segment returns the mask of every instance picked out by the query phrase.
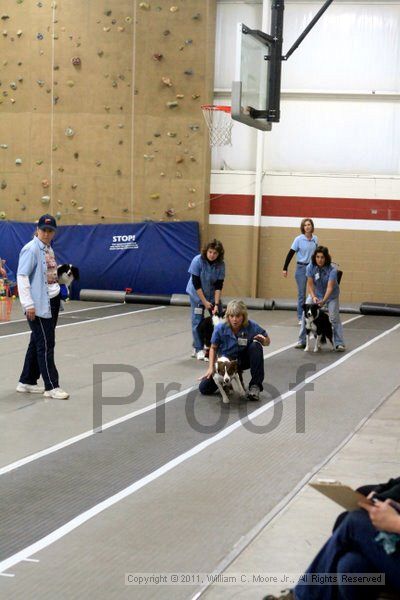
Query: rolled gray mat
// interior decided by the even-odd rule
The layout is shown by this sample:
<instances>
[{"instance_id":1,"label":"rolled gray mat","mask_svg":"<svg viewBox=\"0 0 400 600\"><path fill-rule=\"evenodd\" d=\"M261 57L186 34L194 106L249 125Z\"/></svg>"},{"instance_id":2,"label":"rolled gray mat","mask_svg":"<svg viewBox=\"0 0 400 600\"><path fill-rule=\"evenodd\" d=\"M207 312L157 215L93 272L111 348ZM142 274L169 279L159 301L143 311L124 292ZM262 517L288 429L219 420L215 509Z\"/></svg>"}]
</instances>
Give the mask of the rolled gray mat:
<instances>
[{"instance_id":1,"label":"rolled gray mat","mask_svg":"<svg viewBox=\"0 0 400 600\"><path fill-rule=\"evenodd\" d=\"M360 309L361 314L368 315L396 316L400 316L400 305L395 304L377 303L367 302L361 304Z\"/></svg>"},{"instance_id":2,"label":"rolled gray mat","mask_svg":"<svg viewBox=\"0 0 400 600\"><path fill-rule=\"evenodd\" d=\"M273 310L275 307L275 300L271 299L265 299L264 304L264 310Z\"/></svg>"},{"instance_id":3,"label":"rolled gray mat","mask_svg":"<svg viewBox=\"0 0 400 600\"><path fill-rule=\"evenodd\" d=\"M358 304L350 304L348 305L341 305L340 308L340 312L342 313L355 314L360 314L360 305Z\"/></svg>"},{"instance_id":4,"label":"rolled gray mat","mask_svg":"<svg viewBox=\"0 0 400 600\"><path fill-rule=\"evenodd\" d=\"M165 305L169 305L171 297L170 295L151 295L139 294L127 293L125 297L125 303L146 304Z\"/></svg>"},{"instance_id":5,"label":"rolled gray mat","mask_svg":"<svg viewBox=\"0 0 400 600\"><path fill-rule=\"evenodd\" d=\"M277 310L297 310L297 301L293 299L287 299L278 298L274 299L274 309Z\"/></svg>"},{"instance_id":6,"label":"rolled gray mat","mask_svg":"<svg viewBox=\"0 0 400 600\"><path fill-rule=\"evenodd\" d=\"M265 300L264 298L257 298L237 296L233 297L225 297L225 295L222 299L224 307L232 300L242 300L246 304L247 308L252 309L264 310Z\"/></svg>"},{"instance_id":7,"label":"rolled gray mat","mask_svg":"<svg viewBox=\"0 0 400 600\"><path fill-rule=\"evenodd\" d=\"M171 297L170 304L174 306L190 306L190 300L188 295L186 294L172 294Z\"/></svg>"},{"instance_id":8,"label":"rolled gray mat","mask_svg":"<svg viewBox=\"0 0 400 600\"><path fill-rule=\"evenodd\" d=\"M85 301L111 302L117 302L124 303L125 301L126 291L102 290L86 289L82 289L80 292L79 299Z\"/></svg>"}]
</instances>

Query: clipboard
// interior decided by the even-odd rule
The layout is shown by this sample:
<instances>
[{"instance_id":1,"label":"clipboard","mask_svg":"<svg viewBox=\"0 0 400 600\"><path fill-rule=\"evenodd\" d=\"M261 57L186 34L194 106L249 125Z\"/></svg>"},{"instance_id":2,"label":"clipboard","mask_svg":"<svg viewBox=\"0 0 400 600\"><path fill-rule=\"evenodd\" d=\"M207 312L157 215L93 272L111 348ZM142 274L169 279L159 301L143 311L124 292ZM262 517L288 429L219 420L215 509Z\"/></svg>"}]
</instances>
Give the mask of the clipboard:
<instances>
[{"instance_id":1,"label":"clipboard","mask_svg":"<svg viewBox=\"0 0 400 600\"><path fill-rule=\"evenodd\" d=\"M326 496L344 508L348 511L356 510L360 508L358 504L359 501L367 502L372 504L374 503L361 493L354 490L349 486L336 481L324 481L320 480L309 484L310 486Z\"/></svg>"}]
</instances>

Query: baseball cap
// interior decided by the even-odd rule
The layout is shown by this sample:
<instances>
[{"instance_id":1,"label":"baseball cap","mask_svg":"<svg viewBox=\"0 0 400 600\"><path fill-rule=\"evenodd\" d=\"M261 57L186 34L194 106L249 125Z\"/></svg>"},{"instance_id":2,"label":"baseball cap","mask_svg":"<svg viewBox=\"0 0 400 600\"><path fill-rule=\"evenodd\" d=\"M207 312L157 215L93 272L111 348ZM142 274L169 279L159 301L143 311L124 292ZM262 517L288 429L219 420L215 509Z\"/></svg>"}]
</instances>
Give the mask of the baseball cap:
<instances>
[{"instance_id":1,"label":"baseball cap","mask_svg":"<svg viewBox=\"0 0 400 600\"><path fill-rule=\"evenodd\" d=\"M57 227L57 224L55 219L52 215L48 214L45 214L40 217L38 221L37 227L40 229L49 229L55 231L56 231Z\"/></svg>"}]
</instances>

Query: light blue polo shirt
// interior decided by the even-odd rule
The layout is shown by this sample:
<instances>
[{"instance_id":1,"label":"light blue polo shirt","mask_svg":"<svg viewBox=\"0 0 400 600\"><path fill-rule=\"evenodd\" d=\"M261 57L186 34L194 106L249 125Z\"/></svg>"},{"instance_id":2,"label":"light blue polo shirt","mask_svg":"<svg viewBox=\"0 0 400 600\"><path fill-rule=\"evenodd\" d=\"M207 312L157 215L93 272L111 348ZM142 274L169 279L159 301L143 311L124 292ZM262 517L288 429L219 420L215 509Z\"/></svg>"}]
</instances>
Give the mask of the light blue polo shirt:
<instances>
[{"instance_id":1,"label":"light blue polo shirt","mask_svg":"<svg viewBox=\"0 0 400 600\"><path fill-rule=\"evenodd\" d=\"M318 240L317 236L313 235L311 239L308 239L305 234L301 234L295 238L291 247L297 254L297 262L304 263L310 263L313 255L318 245Z\"/></svg>"},{"instance_id":2,"label":"light blue polo shirt","mask_svg":"<svg viewBox=\"0 0 400 600\"><path fill-rule=\"evenodd\" d=\"M327 287L329 281L335 281L334 288L329 298L330 299L334 299L338 297L340 293L340 289L337 280L337 269L331 264L320 269L317 265L311 263L307 266L306 273L306 277L312 277L314 286L315 294L321 301L325 294Z\"/></svg>"},{"instance_id":3,"label":"light blue polo shirt","mask_svg":"<svg viewBox=\"0 0 400 600\"><path fill-rule=\"evenodd\" d=\"M45 254L46 245L35 236L31 241L24 246L20 252L17 275L28 276L31 288L31 294L34 305L36 316L44 318L51 318L51 314L50 301L47 282L47 268Z\"/></svg>"},{"instance_id":4,"label":"light blue polo shirt","mask_svg":"<svg viewBox=\"0 0 400 600\"><path fill-rule=\"evenodd\" d=\"M240 352L246 350L256 335L261 334L267 337L267 332L255 322L250 319L247 326L240 329L237 335L234 334L230 326L224 322L217 325L214 329L211 340L211 343L217 345L217 356L225 356L231 359L237 358Z\"/></svg>"},{"instance_id":5,"label":"light blue polo shirt","mask_svg":"<svg viewBox=\"0 0 400 600\"><path fill-rule=\"evenodd\" d=\"M215 283L219 280L225 280L225 264L217 261L210 263L199 254L193 258L188 271L191 275L200 276L201 286L206 299L210 302L214 303ZM187 285L186 291L194 302L198 302L199 298L192 282L192 276L190 278Z\"/></svg>"}]
</instances>

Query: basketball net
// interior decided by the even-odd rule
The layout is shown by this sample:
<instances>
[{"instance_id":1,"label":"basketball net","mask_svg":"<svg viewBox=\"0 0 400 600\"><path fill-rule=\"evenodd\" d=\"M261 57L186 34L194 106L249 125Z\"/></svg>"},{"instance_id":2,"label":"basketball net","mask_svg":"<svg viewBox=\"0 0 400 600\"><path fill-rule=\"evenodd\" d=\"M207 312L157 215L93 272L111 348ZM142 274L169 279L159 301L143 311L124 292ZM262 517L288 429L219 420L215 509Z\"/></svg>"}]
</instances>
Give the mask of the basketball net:
<instances>
[{"instance_id":1,"label":"basketball net","mask_svg":"<svg viewBox=\"0 0 400 600\"><path fill-rule=\"evenodd\" d=\"M209 139L210 147L217 147L225 145L232 145L231 138L231 133L233 124L231 116L231 108L228 106L203 105L202 108L203 115L209 130Z\"/></svg>"}]
</instances>

